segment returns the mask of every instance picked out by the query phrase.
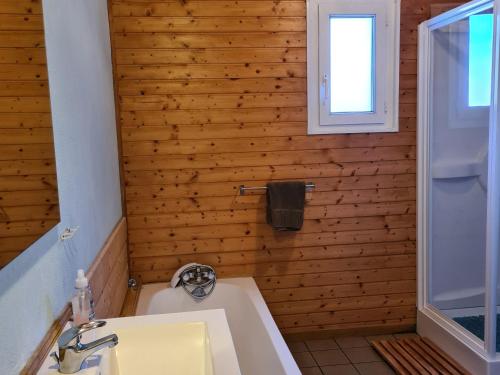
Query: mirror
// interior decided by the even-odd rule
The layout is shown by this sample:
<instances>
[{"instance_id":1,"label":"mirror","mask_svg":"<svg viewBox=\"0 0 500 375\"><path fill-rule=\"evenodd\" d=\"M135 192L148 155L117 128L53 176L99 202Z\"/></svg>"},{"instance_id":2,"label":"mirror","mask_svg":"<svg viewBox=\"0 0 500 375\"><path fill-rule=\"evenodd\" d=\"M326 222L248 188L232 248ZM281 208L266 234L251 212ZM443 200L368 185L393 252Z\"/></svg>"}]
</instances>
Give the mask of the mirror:
<instances>
[{"instance_id":1,"label":"mirror","mask_svg":"<svg viewBox=\"0 0 500 375\"><path fill-rule=\"evenodd\" d=\"M0 269L6 265L59 222L59 211L54 146L52 132L51 116L41 0L37 1L1 0L0 5Z\"/></svg>"}]
</instances>

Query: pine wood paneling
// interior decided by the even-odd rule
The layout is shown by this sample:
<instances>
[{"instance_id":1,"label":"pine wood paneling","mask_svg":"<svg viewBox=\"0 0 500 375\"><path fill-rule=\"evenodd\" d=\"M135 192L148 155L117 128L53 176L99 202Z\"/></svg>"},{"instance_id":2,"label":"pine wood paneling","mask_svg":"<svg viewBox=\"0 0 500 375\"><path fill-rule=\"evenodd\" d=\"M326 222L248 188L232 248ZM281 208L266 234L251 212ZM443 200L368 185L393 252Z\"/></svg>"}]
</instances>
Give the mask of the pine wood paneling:
<instances>
[{"instance_id":1,"label":"pine wood paneling","mask_svg":"<svg viewBox=\"0 0 500 375\"><path fill-rule=\"evenodd\" d=\"M42 132L44 131L34 128L51 128L51 115L47 113L41 113L37 114L29 113L0 113L0 129L2 140L9 136L13 132L19 131L19 129L27 129L34 132ZM51 134L49 129L44 132Z\"/></svg>"},{"instance_id":2,"label":"pine wood paneling","mask_svg":"<svg viewBox=\"0 0 500 375\"><path fill-rule=\"evenodd\" d=\"M0 2L0 269L59 221L59 214L54 149L52 136L50 107L44 39L43 19L40 0L8 0Z\"/></svg>"},{"instance_id":3,"label":"pine wood paneling","mask_svg":"<svg viewBox=\"0 0 500 375\"><path fill-rule=\"evenodd\" d=\"M402 0L400 84L400 132L392 134L357 134L307 136L306 7L304 1L244 0L240 1L112 0L113 51L116 57L116 74L119 99L129 234L129 250L131 273L143 282L167 281L179 265L193 261L214 265L220 277L254 276L280 328L287 333L384 327L404 329L415 323L415 185L417 25L429 16L429 3L421 0ZM297 233L275 233L265 223L265 197L260 193L238 196L238 185L264 185L268 180L313 180L317 187L307 204L303 230Z\"/></svg>"},{"instance_id":4,"label":"pine wood paneling","mask_svg":"<svg viewBox=\"0 0 500 375\"><path fill-rule=\"evenodd\" d=\"M120 314L128 287L129 272L128 267L127 242L127 223L125 218L121 218L88 271L88 275L96 304L95 308L96 318L111 318L120 316Z\"/></svg>"},{"instance_id":5,"label":"pine wood paneling","mask_svg":"<svg viewBox=\"0 0 500 375\"><path fill-rule=\"evenodd\" d=\"M244 16L249 17L259 17L274 16L301 17L305 16L306 10L304 1L281 1L278 3L274 1L264 0L242 0L235 1L225 0L202 0L200 1L190 1L189 4L184 2L176 1L113 1L112 11L114 16L158 16L181 17L240 17Z\"/></svg>"},{"instance_id":6,"label":"pine wood paneling","mask_svg":"<svg viewBox=\"0 0 500 375\"><path fill-rule=\"evenodd\" d=\"M153 18L145 17L115 17L114 22L115 30L125 33L169 32L191 32L196 33L205 32L209 33L216 29L221 32L262 31L272 32L283 31L294 32L306 30L306 23L304 17L233 17L229 18L225 17L217 17L213 16L208 18L196 17L157 17Z\"/></svg>"}]
</instances>

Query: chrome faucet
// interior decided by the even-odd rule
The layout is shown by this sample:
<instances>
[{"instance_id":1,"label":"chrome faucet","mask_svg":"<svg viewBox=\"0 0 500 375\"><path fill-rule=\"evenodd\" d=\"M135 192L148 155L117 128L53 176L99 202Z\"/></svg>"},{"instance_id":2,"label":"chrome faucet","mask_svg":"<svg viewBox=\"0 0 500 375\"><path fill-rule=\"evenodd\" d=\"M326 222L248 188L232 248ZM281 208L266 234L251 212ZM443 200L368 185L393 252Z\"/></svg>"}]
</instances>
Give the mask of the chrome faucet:
<instances>
[{"instance_id":1,"label":"chrome faucet","mask_svg":"<svg viewBox=\"0 0 500 375\"><path fill-rule=\"evenodd\" d=\"M104 321L94 321L68 329L58 338L58 345L59 349L58 354L54 352L50 355L59 363L59 372L66 374L76 373L80 370L83 363L86 358L101 349L108 347L115 347L118 343L118 338L116 334L112 334L89 343L85 344L81 343L81 335L85 332L104 326L107 323Z\"/></svg>"}]
</instances>

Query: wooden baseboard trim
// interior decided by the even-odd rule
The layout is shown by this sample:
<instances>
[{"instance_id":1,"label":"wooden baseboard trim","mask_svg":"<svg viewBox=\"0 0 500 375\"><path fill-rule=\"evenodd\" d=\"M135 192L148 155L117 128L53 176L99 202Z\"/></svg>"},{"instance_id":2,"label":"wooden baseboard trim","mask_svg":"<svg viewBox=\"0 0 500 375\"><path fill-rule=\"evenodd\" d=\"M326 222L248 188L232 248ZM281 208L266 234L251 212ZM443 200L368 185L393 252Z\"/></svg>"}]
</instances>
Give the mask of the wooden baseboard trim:
<instances>
[{"instance_id":1,"label":"wooden baseboard trim","mask_svg":"<svg viewBox=\"0 0 500 375\"><path fill-rule=\"evenodd\" d=\"M118 223L106 241L103 247L90 267L88 272L89 282L93 291L97 318L106 318L119 316L127 289L128 273L127 251L126 240L127 227L125 218L122 218ZM37 373L66 324L70 319L72 314L71 305L68 303L64 308L61 314L53 323L32 355L27 362L20 374L27 375L32 375Z\"/></svg>"},{"instance_id":2,"label":"wooden baseboard trim","mask_svg":"<svg viewBox=\"0 0 500 375\"><path fill-rule=\"evenodd\" d=\"M292 333L284 333L283 335L286 340L293 341L301 341L319 339L324 339L333 337L350 336L366 336L390 334L411 332L415 332L416 325L412 324L406 325L382 326L376 326L363 328L361 327L341 329L337 329L316 331Z\"/></svg>"}]
</instances>

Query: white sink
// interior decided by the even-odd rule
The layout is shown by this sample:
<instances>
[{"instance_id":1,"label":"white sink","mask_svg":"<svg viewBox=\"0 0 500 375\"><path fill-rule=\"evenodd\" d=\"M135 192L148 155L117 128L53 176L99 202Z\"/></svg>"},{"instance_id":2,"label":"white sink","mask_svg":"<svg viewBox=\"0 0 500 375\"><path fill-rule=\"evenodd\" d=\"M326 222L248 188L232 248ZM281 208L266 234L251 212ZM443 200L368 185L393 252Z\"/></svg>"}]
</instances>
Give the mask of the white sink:
<instances>
[{"instance_id":1,"label":"white sink","mask_svg":"<svg viewBox=\"0 0 500 375\"><path fill-rule=\"evenodd\" d=\"M113 375L156 375L166 373L189 375L213 375L213 365L206 322L194 322L192 323L162 324L117 329L113 331L119 336L119 345L113 348L110 360Z\"/></svg>"},{"instance_id":2,"label":"white sink","mask_svg":"<svg viewBox=\"0 0 500 375\"><path fill-rule=\"evenodd\" d=\"M83 334L82 341L85 343L113 333L118 335L118 345L111 349L107 348L95 353L87 359L78 375L160 375L164 374L183 375L241 375L236 353L224 310L211 310L110 319L106 320L106 325ZM54 375L59 374L52 358L47 357L38 375ZM56 344L51 351L58 351Z\"/></svg>"}]
</instances>

